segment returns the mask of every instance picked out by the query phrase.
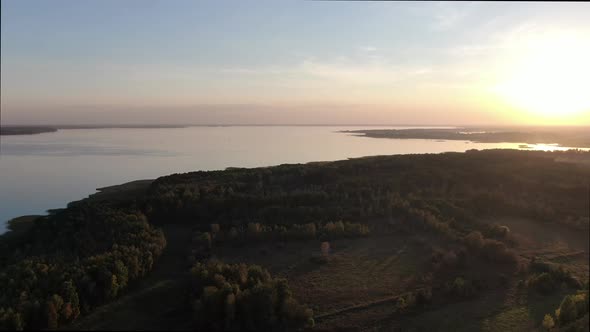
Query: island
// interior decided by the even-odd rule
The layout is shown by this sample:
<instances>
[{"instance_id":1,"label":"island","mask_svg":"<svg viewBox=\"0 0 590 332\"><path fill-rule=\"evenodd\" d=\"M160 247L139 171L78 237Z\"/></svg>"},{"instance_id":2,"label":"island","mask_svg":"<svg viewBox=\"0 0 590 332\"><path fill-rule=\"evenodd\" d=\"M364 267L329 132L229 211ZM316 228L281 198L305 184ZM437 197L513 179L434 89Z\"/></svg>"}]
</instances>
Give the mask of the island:
<instances>
[{"instance_id":1,"label":"island","mask_svg":"<svg viewBox=\"0 0 590 332\"><path fill-rule=\"evenodd\" d=\"M442 129L438 128L426 129L373 129L342 131L344 133L351 133L357 135L375 138L404 139L458 140L475 142L490 143L527 143L522 145L522 148L527 148L529 144L556 144L562 146L573 148L590 148L590 128L586 127L566 127L556 128L546 127L540 128L512 127L487 128L467 127L461 128L446 128Z\"/></svg>"},{"instance_id":2,"label":"island","mask_svg":"<svg viewBox=\"0 0 590 332\"><path fill-rule=\"evenodd\" d=\"M13 222L14 230L0 237L0 329L19 330L55 329L78 330L274 330L278 331L393 330L473 331L536 330L583 331L588 325L590 163L590 152L575 150L556 152L505 150L470 150L464 153L421 154L365 157L338 161L183 173L109 187L45 216L30 216Z\"/></svg>"}]
</instances>

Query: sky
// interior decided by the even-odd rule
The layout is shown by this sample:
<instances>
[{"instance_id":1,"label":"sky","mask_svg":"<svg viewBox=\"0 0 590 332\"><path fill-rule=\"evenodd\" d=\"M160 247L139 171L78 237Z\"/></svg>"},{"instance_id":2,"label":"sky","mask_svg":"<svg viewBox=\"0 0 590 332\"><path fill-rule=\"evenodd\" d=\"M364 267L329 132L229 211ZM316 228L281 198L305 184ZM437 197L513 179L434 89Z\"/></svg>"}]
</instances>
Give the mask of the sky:
<instances>
[{"instance_id":1,"label":"sky","mask_svg":"<svg viewBox=\"0 0 590 332\"><path fill-rule=\"evenodd\" d=\"M426 2L294 1L94 0L76 1L2 0L1 5L1 124L90 124L94 123L187 124L427 124L431 125L542 124L590 125L590 3Z\"/></svg>"}]
</instances>

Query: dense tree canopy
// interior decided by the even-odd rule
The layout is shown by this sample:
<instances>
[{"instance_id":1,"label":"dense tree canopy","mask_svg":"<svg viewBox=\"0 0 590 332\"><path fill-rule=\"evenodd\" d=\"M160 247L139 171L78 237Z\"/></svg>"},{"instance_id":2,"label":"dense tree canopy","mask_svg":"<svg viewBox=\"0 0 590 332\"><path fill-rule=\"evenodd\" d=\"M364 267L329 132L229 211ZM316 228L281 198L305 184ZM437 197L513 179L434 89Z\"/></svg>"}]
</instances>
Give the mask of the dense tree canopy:
<instances>
[{"instance_id":1,"label":"dense tree canopy","mask_svg":"<svg viewBox=\"0 0 590 332\"><path fill-rule=\"evenodd\" d=\"M474 215L507 215L529 217L587 229L589 224L587 213L589 168L572 163L556 162L565 152L533 152L502 150L473 151L455 153L369 157L329 163L313 163L301 165L283 165L275 167L177 174L157 179L150 188L145 206L146 212L155 223L181 222L206 226L211 223L238 225L253 222L268 224L284 224L346 220L354 221L369 218L395 218L410 208L425 210L438 218L464 221Z\"/></svg>"},{"instance_id":2,"label":"dense tree canopy","mask_svg":"<svg viewBox=\"0 0 590 332\"><path fill-rule=\"evenodd\" d=\"M193 308L196 327L201 330L291 330L313 326L313 312L293 299L286 280L272 278L267 270L255 265L230 265L211 261L206 264L197 263L191 270L192 291L194 298Z\"/></svg>"},{"instance_id":3,"label":"dense tree canopy","mask_svg":"<svg viewBox=\"0 0 590 332\"><path fill-rule=\"evenodd\" d=\"M74 319L82 312L87 312L94 306L112 300L125 290L130 282L140 278L152 269L154 262L160 255L166 243L163 233L153 228L140 211L118 209L82 202L50 216L39 219L19 245L14 248L7 248L2 253L2 265L0 269L0 327L4 329L22 329L55 328Z\"/></svg>"}]
</instances>

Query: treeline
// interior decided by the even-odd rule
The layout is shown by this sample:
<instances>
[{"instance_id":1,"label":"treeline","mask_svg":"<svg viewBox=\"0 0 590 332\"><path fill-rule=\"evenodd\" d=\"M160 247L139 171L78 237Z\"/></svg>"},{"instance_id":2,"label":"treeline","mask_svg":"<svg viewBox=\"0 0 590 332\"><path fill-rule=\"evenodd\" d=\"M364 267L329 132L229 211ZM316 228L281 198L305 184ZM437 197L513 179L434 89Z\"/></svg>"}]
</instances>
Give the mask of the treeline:
<instances>
[{"instance_id":1,"label":"treeline","mask_svg":"<svg viewBox=\"0 0 590 332\"><path fill-rule=\"evenodd\" d=\"M94 307L114 299L134 281L148 273L166 245L164 234L150 225L143 214L136 210L114 208L82 201L71 205L67 208L47 217L39 219L18 245L12 248L3 248L0 270L0 329L53 329L73 320L83 313L87 313Z\"/></svg>"},{"instance_id":2,"label":"treeline","mask_svg":"<svg viewBox=\"0 0 590 332\"><path fill-rule=\"evenodd\" d=\"M209 232L197 232L194 241L199 243L204 247L211 247L212 243L221 244L243 244L249 242L284 241L289 241L312 240L318 239L323 241L341 238L352 238L368 236L370 231L368 226L364 224L339 221L338 222L297 224L287 225L268 225L257 223L249 223L245 225L234 226L224 229L218 224L211 224Z\"/></svg>"},{"instance_id":3,"label":"treeline","mask_svg":"<svg viewBox=\"0 0 590 332\"><path fill-rule=\"evenodd\" d=\"M293 298L286 280L272 278L267 270L255 265L249 265L241 264L231 265L210 261L205 264L198 263L193 266L190 273L195 327L199 330L294 330L314 326L312 310L300 304Z\"/></svg>"},{"instance_id":4,"label":"treeline","mask_svg":"<svg viewBox=\"0 0 590 332\"><path fill-rule=\"evenodd\" d=\"M263 224L296 224L331 220L396 219L399 215L395 202L401 200L413 208L423 209L425 204L432 208L430 212L441 219L449 220L454 218L457 223L469 217L490 216L519 216L565 224L575 227L588 227L587 210L588 183L580 180L590 178L590 170L582 165L554 161L567 154L554 152L488 150L430 155L415 155L371 157L326 163L316 163L301 165L283 165L274 167L177 174L157 179L150 188L144 207L146 212L155 223L178 222L200 225L215 223L226 225L256 222Z\"/></svg>"},{"instance_id":5,"label":"treeline","mask_svg":"<svg viewBox=\"0 0 590 332\"><path fill-rule=\"evenodd\" d=\"M510 237L510 231L508 227L499 225L483 225L474 221L472 217L460 210L454 214L458 218L450 217L445 217L446 213L436 207L427 203L421 203L419 208L411 207L411 203L407 202L402 199L398 199L391 203L397 217L397 222L393 223L393 229L397 230L401 228L406 230L413 231L417 230L431 232L439 235L454 243L461 244L467 248L469 253L477 255L487 260L495 262L513 264L517 263L518 259L514 251L507 246L505 242L512 243L513 241ZM475 229L480 229L489 237L485 237L482 232Z\"/></svg>"}]
</instances>

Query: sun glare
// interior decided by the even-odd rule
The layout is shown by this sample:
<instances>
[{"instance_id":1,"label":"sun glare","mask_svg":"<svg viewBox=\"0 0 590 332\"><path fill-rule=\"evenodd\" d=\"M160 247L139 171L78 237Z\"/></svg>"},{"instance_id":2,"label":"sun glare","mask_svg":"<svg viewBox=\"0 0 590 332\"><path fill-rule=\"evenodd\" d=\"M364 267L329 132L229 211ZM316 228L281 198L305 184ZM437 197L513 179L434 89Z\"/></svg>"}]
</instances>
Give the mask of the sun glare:
<instances>
[{"instance_id":1,"label":"sun glare","mask_svg":"<svg viewBox=\"0 0 590 332\"><path fill-rule=\"evenodd\" d=\"M560 35L547 36L542 39L530 43L521 54L517 55L516 59L510 67L507 77L495 88L501 98L516 108L541 121L565 121L574 122L590 112L590 40L571 35L562 34Z\"/></svg>"}]
</instances>

